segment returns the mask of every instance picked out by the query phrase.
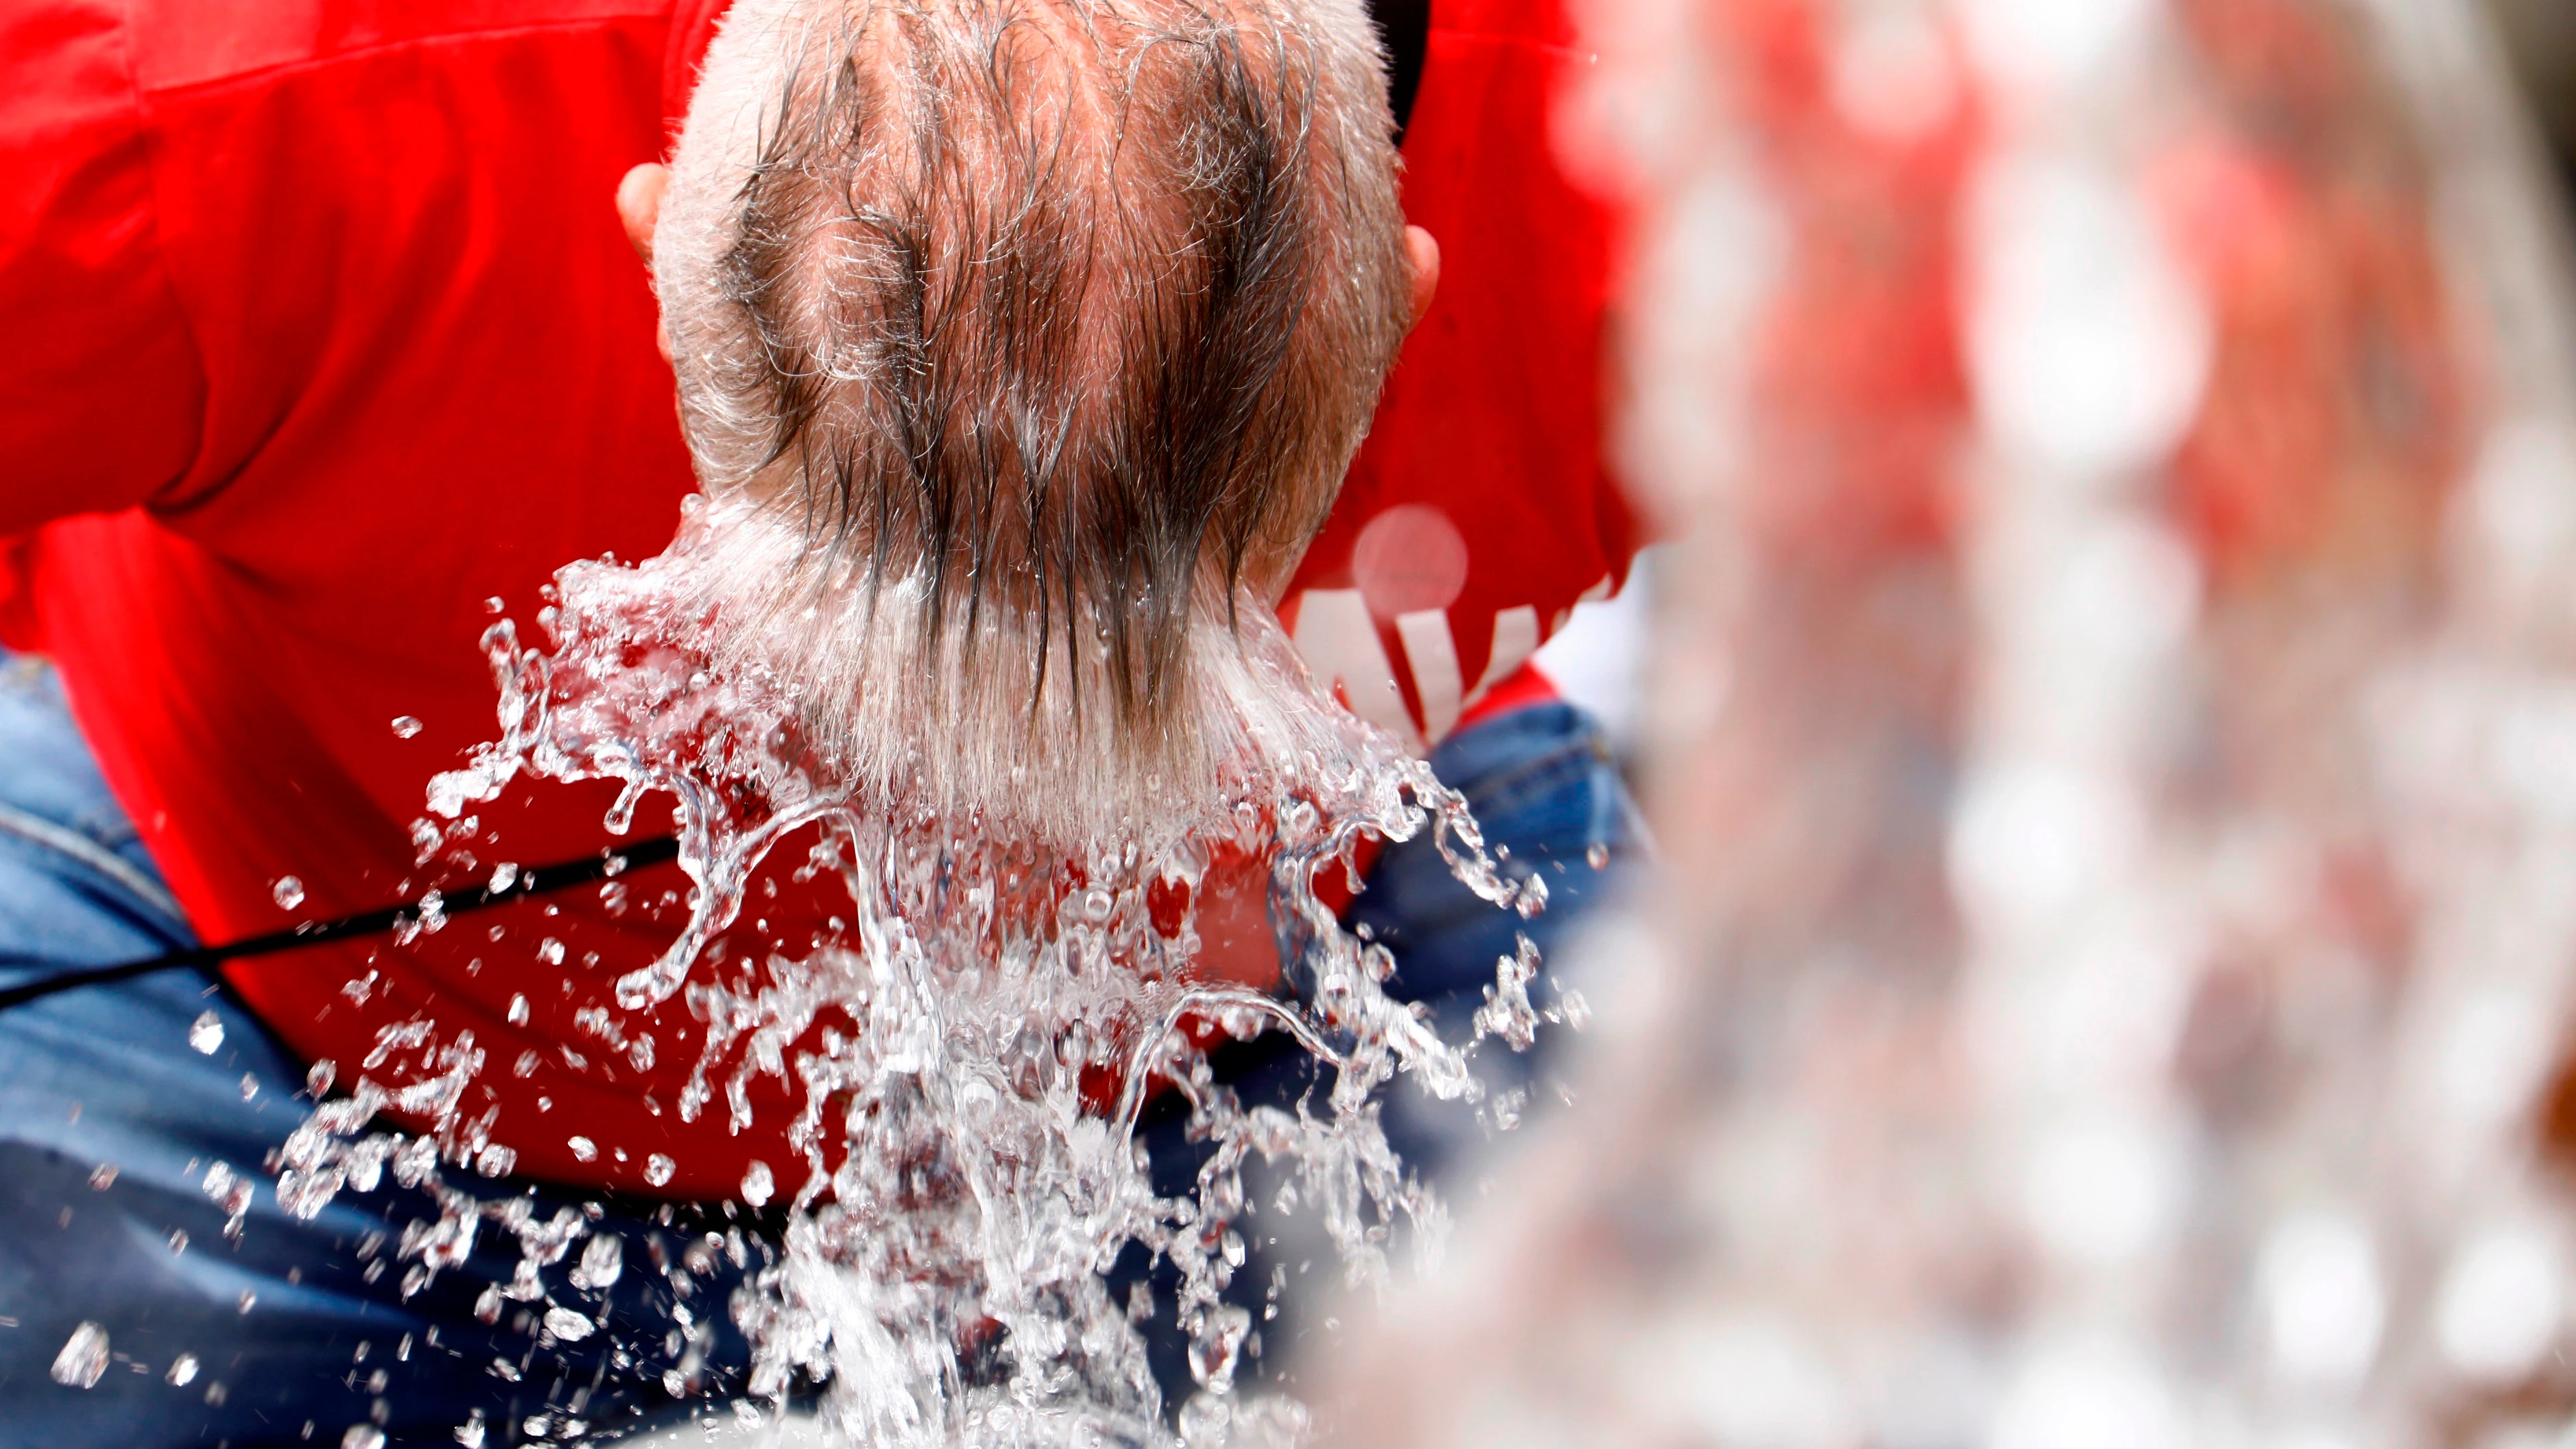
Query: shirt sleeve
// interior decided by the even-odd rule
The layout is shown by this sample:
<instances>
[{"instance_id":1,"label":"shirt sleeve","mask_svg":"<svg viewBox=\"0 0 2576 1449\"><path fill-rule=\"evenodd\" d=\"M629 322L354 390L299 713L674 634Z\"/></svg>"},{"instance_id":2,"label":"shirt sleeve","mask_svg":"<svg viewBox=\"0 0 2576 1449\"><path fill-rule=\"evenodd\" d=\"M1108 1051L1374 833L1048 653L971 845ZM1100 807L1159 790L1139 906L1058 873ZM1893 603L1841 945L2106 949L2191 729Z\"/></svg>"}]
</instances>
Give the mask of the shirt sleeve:
<instances>
[{"instance_id":1,"label":"shirt sleeve","mask_svg":"<svg viewBox=\"0 0 2576 1449\"><path fill-rule=\"evenodd\" d=\"M147 500L185 474L198 448L207 385L165 262L155 216L149 138L141 117L122 9L110 0L0 0L0 340L0 538L65 515L121 509Z\"/></svg>"}]
</instances>

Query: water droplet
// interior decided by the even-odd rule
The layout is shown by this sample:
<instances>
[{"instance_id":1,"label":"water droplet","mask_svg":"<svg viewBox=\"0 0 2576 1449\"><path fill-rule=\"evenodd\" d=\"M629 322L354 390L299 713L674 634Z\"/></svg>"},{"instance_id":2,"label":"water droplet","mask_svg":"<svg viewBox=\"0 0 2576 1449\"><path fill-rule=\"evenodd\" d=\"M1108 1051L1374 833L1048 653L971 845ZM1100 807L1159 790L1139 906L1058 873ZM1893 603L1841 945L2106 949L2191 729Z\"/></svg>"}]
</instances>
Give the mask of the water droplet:
<instances>
[{"instance_id":1,"label":"water droplet","mask_svg":"<svg viewBox=\"0 0 2576 1449\"><path fill-rule=\"evenodd\" d=\"M595 1160L598 1154L595 1142L584 1136L573 1136L568 1139L568 1145L576 1160L586 1163Z\"/></svg>"},{"instance_id":2,"label":"water droplet","mask_svg":"<svg viewBox=\"0 0 2576 1449\"><path fill-rule=\"evenodd\" d=\"M257 1296L255 1292L248 1290L243 1290L238 1296L238 1312L243 1315L247 1315L256 1304Z\"/></svg>"},{"instance_id":3,"label":"water droplet","mask_svg":"<svg viewBox=\"0 0 2576 1449\"><path fill-rule=\"evenodd\" d=\"M345 1432L341 1441L342 1449L381 1449L387 1440L383 1431L372 1424L361 1424L350 1425Z\"/></svg>"},{"instance_id":4,"label":"water droplet","mask_svg":"<svg viewBox=\"0 0 2576 1449\"><path fill-rule=\"evenodd\" d=\"M97 1322L83 1321L72 1333L51 1365L50 1376L58 1384L86 1389L95 1385L104 1372L110 1357L109 1337L105 1329Z\"/></svg>"},{"instance_id":5,"label":"water droplet","mask_svg":"<svg viewBox=\"0 0 2576 1449\"><path fill-rule=\"evenodd\" d=\"M595 1327L592 1321L580 1313L567 1308L556 1307L548 1309L543 1318L545 1330L562 1342L576 1342L588 1337Z\"/></svg>"},{"instance_id":6,"label":"water droplet","mask_svg":"<svg viewBox=\"0 0 2576 1449\"><path fill-rule=\"evenodd\" d=\"M488 1285L478 1297L473 1309L474 1315L478 1321L488 1325L497 1322L500 1315L502 1300L498 1285Z\"/></svg>"},{"instance_id":7,"label":"water droplet","mask_svg":"<svg viewBox=\"0 0 2576 1449\"><path fill-rule=\"evenodd\" d=\"M643 1174L647 1183L657 1187L667 1184L673 1177L676 1165L668 1155L657 1153L648 1156Z\"/></svg>"},{"instance_id":8,"label":"water droplet","mask_svg":"<svg viewBox=\"0 0 2576 1449\"><path fill-rule=\"evenodd\" d=\"M519 867L513 862L503 862L495 865L490 881L489 889L495 895L508 891L517 882L519 875Z\"/></svg>"},{"instance_id":9,"label":"water droplet","mask_svg":"<svg viewBox=\"0 0 2576 1449\"><path fill-rule=\"evenodd\" d=\"M315 1061L307 1071L306 1088L309 1095L318 1102L332 1084L336 1075L336 1064L327 1058Z\"/></svg>"},{"instance_id":10,"label":"water droplet","mask_svg":"<svg viewBox=\"0 0 2576 1449\"><path fill-rule=\"evenodd\" d=\"M221 1047L225 1037L225 1029L219 1016L214 1010L208 1009L200 1014L191 1025L188 1034L188 1042L197 1052L210 1055Z\"/></svg>"},{"instance_id":11,"label":"water droplet","mask_svg":"<svg viewBox=\"0 0 2576 1449\"><path fill-rule=\"evenodd\" d=\"M89 1186L94 1190L104 1191L113 1185L118 1176L119 1169L114 1163L101 1163L94 1168L88 1179Z\"/></svg>"},{"instance_id":12,"label":"water droplet","mask_svg":"<svg viewBox=\"0 0 2576 1449\"><path fill-rule=\"evenodd\" d=\"M529 1004L524 994L514 993L510 1000L507 1010L507 1019L511 1025L526 1025L529 1019Z\"/></svg>"},{"instance_id":13,"label":"water droplet","mask_svg":"<svg viewBox=\"0 0 2576 1449\"><path fill-rule=\"evenodd\" d=\"M181 1353L173 1361L165 1376L168 1383L173 1386L185 1386L194 1380L198 1373L199 1362L193 1354Z\"/></svg>"},{"instance_id":14,"label":"water droplet","mask_svg":"<svg viewBox=\"0 0 2576 1449\"><path fill-rule=\"evenodd\" d=\"M755 1160L749 1166L741 1185L742 1200L748 1205L757 1208L765 1205L774 1195L775 1185L772 1170L766 1163Z\"/></svg>"},{"instance_id":15,"label":"water droplet","mask_svg":"<svg viewBox=\"0 0 2576 1449\"><path fill-rule=\"evenodd\" d=\"M1225 1304L1210 1313L1207 1329L1192 1339L1188 1349L1189 1366L1193 1377L1221 1397L1231 1385L1251 1323L1250 1311L1239 1306Z\"/></svg>"},{"instance_id":16,"label":"water droplet","mask_svg":"<svg viewBox=\"0 0 2576 1449\"><path fill-rule=\"evenodd\" d=\"M189 1243L189 1236L184 1229L172 1229L168 1239L170 1251L175 1255L185 1253Z\"/></svg>"},{"instance_id":17,"label":"water droplet","mask_svg":"<svg viewBox=\"0 0 2576 1449\"><path fill-rule=\"evenodd\" d=\"M484 1449L486 1434L482 1411L478 1409L472 1410L468 1422L454 1429L453 1436L457 1443L465 1449Z\"/></svg>"},{"instance_id":18,"label":"water droplet","mask_svg":"<svg viewBox=\"0 0 2576 1449\"><path fill-rule=\"evenodd\" d=\"M2557 1244L2541 1230L2516 1226L2481 1230L2457 1250L2443 1280L2436 1308L2436 1338L2446 1360L2470 1378L2495 1383L2515 1383L2544 1360L2564 1314L2560 1288L2564 1273Z\"/></svg>"},{"instance_id":19,"label":"water droplet","mask_svg":"<svg viewBox=\"0 0 2576 1449\"><path fill-rule=\"evenodd\" d=\"M272 898L281 909L292 910L301 905L305 898L304 884L294 874L279 877L272 885Z\"/></svg>"},{"instance_id":20,"label":"water droplet","mask_svg":"<svg viewBox=\"0 0 2576 1449\"><path fill-rule=\"evenodd\" d=\"M410 739L421 733L424 724L417 718L407 715L395 717L391 722L391 730L397 738Z\"/></svg>"},{"instance_id":21,"label":"water droplet","mask_svg":"<svg viewBox=\"0 0 2576 1449\"><path fill-rule=\"evenodd\" d=\"M1610 862L1611 854L1609 846L1604 842L1594 842L1587 848L1586 857L1588 865L1595 871L1606 869Z\"/></svg>"},{"instance_id":22,"label":"water droplet","mask_svg":"<svg viewBox=\"0 0 2576 1449\"><path fill-rule=\"evenodd\" d=\"M542 939L537 953L540 959L551 965L562 965L566 957L566 948L560 940L552 937Z\"/></svg>"},{"instance_id":23,"label":"water droplet","mask_svg":"<svg viewBox=\"0 0 2576 1449\"><path fill-rule=\"evenodd\" d=\"M259 1084L254 1074L246 1073L240 1079L239 1088L242 1099L247 1102L255 1098L259 1090Z\"/></svg>"},{"instance_id":24,"label":"water droplet","mask_svg":"<svg viewBox=\"0 0 2576 1449\"><path fill-rule=\"evenodd\" d=\"M615 1284L622 1275L622 1240L613 1233L601 1233L594 1236L585 1247L579 1267L573 1276L577 1286L602 1291Z\"/></svg>"}]
</instances>

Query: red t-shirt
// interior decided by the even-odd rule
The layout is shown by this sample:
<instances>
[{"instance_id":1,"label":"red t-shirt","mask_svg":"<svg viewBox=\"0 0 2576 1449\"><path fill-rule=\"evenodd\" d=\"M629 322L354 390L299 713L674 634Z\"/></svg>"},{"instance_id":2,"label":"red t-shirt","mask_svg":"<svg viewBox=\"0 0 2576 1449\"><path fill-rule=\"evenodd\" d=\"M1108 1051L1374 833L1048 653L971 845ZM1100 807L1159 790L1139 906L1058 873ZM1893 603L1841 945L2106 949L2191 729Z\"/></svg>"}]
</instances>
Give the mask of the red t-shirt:
<instances>
[{"instance_id":1,"label":"red t-shirt","mask_svg":"<svg viewBox=\"0 0 2576 1449\"><path fill-rule=\"evenodd\" d=\"M1430 743L1497 707L1549 693L1526 661L1582 600L1606 597L1622 585L1638 542L1633 514L1607 470L1602 447L1606 316L1618 239L1615 213L1572 181L1556 157L1553 101L1584 58L1560 0L1434 0L1423 70L1404 139L1403 209L1441 243L1442 278L1431 308L1408 340L1331 518L1301 566L1283 613L1306 660L1362 718Z\"/></svg>"},{"instance_id":2,"label":"red t-shirt","mask_svg":"<svg viewBox=\"0 0 2576 1449\"><path fill-rule=\"evenodd\" d=\"M104 770L203 938L217 942L389 904L430 884L409 835L429 776L493 733L494 688L475 641L499 608L531 625L552 570L573 557L643 558L667 544L691 481L646 284L610 206L620 176L665 150L667 98L685 95L711 6L674 19L668 0L267 0L215 7L158 0L0 0L0 480L0 640L51 654ZM620 1033L655 1038L649 1060L577 1023L669 936L685 881L667 865L625 875L621 913L589 889L506 906L410 939L313 947L228 967L244 999L300 1054L395 1083L424 1070L419 1048L363 1066L387 1026L434 1019L440 1044L469 1029L487 1062L466 1102L530 1175L640 1189L652 1154L680 1164L659 1192L697 1198L731 1193L752 1157L801 1178L775 1134L789 1114L774 1089L753 1137L731 1138L720 1106L686 1124L676 1108L702 1033L678 1001ZM1542 625L1626 559L1625 526L1598 474L1592 343L1556 360L1535 345L1460 438L1396 421L1435 385L1487 397L1454 369L1499 339L1597 335L1598 275L1576 287L1592 313L1531 333L1529 287L1476 304L1478 226L1550 232L1550 219L1511 213L1547 196L1540 101L1557 40L1437 30L1416 115L1408 205L1430 205L1432 176L1454 163L1444 296L1408 357L1350 496L1370 513L1327 535L1306 582L1348 580L1351 537L1399 501L1445 507L1473 559L1450 613L1461 677L1481 678L1495 611L1528 606ZM566 861L608 848L604 789L522 789L481 812L480 866ZM1479 20L1552 6L1458 6ZM1401 488L1387 481L1428 457L1446 461ZM770 909L770 935L794 939L793 911ZM273 888L291 874L305 891L290 911Z\"/></svg>"}]
</instances>

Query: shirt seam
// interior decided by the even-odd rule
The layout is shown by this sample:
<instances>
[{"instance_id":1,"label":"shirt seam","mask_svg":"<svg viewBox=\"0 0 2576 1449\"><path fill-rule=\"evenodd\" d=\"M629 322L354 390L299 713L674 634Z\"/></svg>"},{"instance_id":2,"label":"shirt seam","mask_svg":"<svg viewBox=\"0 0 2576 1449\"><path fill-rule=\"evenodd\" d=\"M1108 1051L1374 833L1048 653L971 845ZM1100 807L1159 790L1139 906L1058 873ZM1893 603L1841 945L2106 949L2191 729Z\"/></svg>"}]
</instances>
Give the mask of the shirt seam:
<instances>
[{"instance_id":1,"label":"shirt seam","mask_svg":"<svg viewBox=\"0 0 2576 1449\"><path fill-rule=\"evenodd\" d=\"M123 45L136 143L141 153L153 250L161 271L160 282L178 322L196 370L200 396L186 465L139 500L140 506L154 506L193 477L204 459L213 386L210 364L197 324L178 284L178 275L164 221L159 178L159 139L157 127L150 121L145 89L141 84L139 47L132 0L128 2L119 27L119 38Z\"/></svg>"},{"instance_id":2,"label":"shirt seam","mask_svg":"<svg viewBox=\"0 0 2576 1449\"><path fill-rule=\"evenodd\" d=\"M138 94L154 98L176 98L402 51L442 45L492 42L635 22L668 21L669 6L569 19L407 37L320 55L275 62L220 75L191 79L160 86L143 87L137 75Z\"/></svg>"}]
</instances>

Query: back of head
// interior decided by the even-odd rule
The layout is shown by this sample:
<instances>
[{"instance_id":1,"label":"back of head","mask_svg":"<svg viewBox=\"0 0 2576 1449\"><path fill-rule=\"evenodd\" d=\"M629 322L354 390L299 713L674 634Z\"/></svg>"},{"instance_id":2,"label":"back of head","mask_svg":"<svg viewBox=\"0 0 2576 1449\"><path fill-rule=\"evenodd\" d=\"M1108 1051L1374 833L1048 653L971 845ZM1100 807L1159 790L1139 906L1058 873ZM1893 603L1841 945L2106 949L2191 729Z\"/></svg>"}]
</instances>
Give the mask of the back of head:
<instances>
[{"instance_id":1,"label":"back of head","mask_svg":"<svg viewBox=\"0 0 2576 1449\"><path fill-rule=\"evenodd\" d=\"M823 735L864 775L936 736L951 758L933 763L963 795L1077 760L1185 781L1208 750L1206 694L1225 689L1238 598L1274 594L1327 510L1402 336L1408 290L1388 115L1375 40L1357 0L742 0L709 51L657 239L656 262L690 445L726 529L721 594L746 653L792 675Z\"/></svg>"}]
</instances>

